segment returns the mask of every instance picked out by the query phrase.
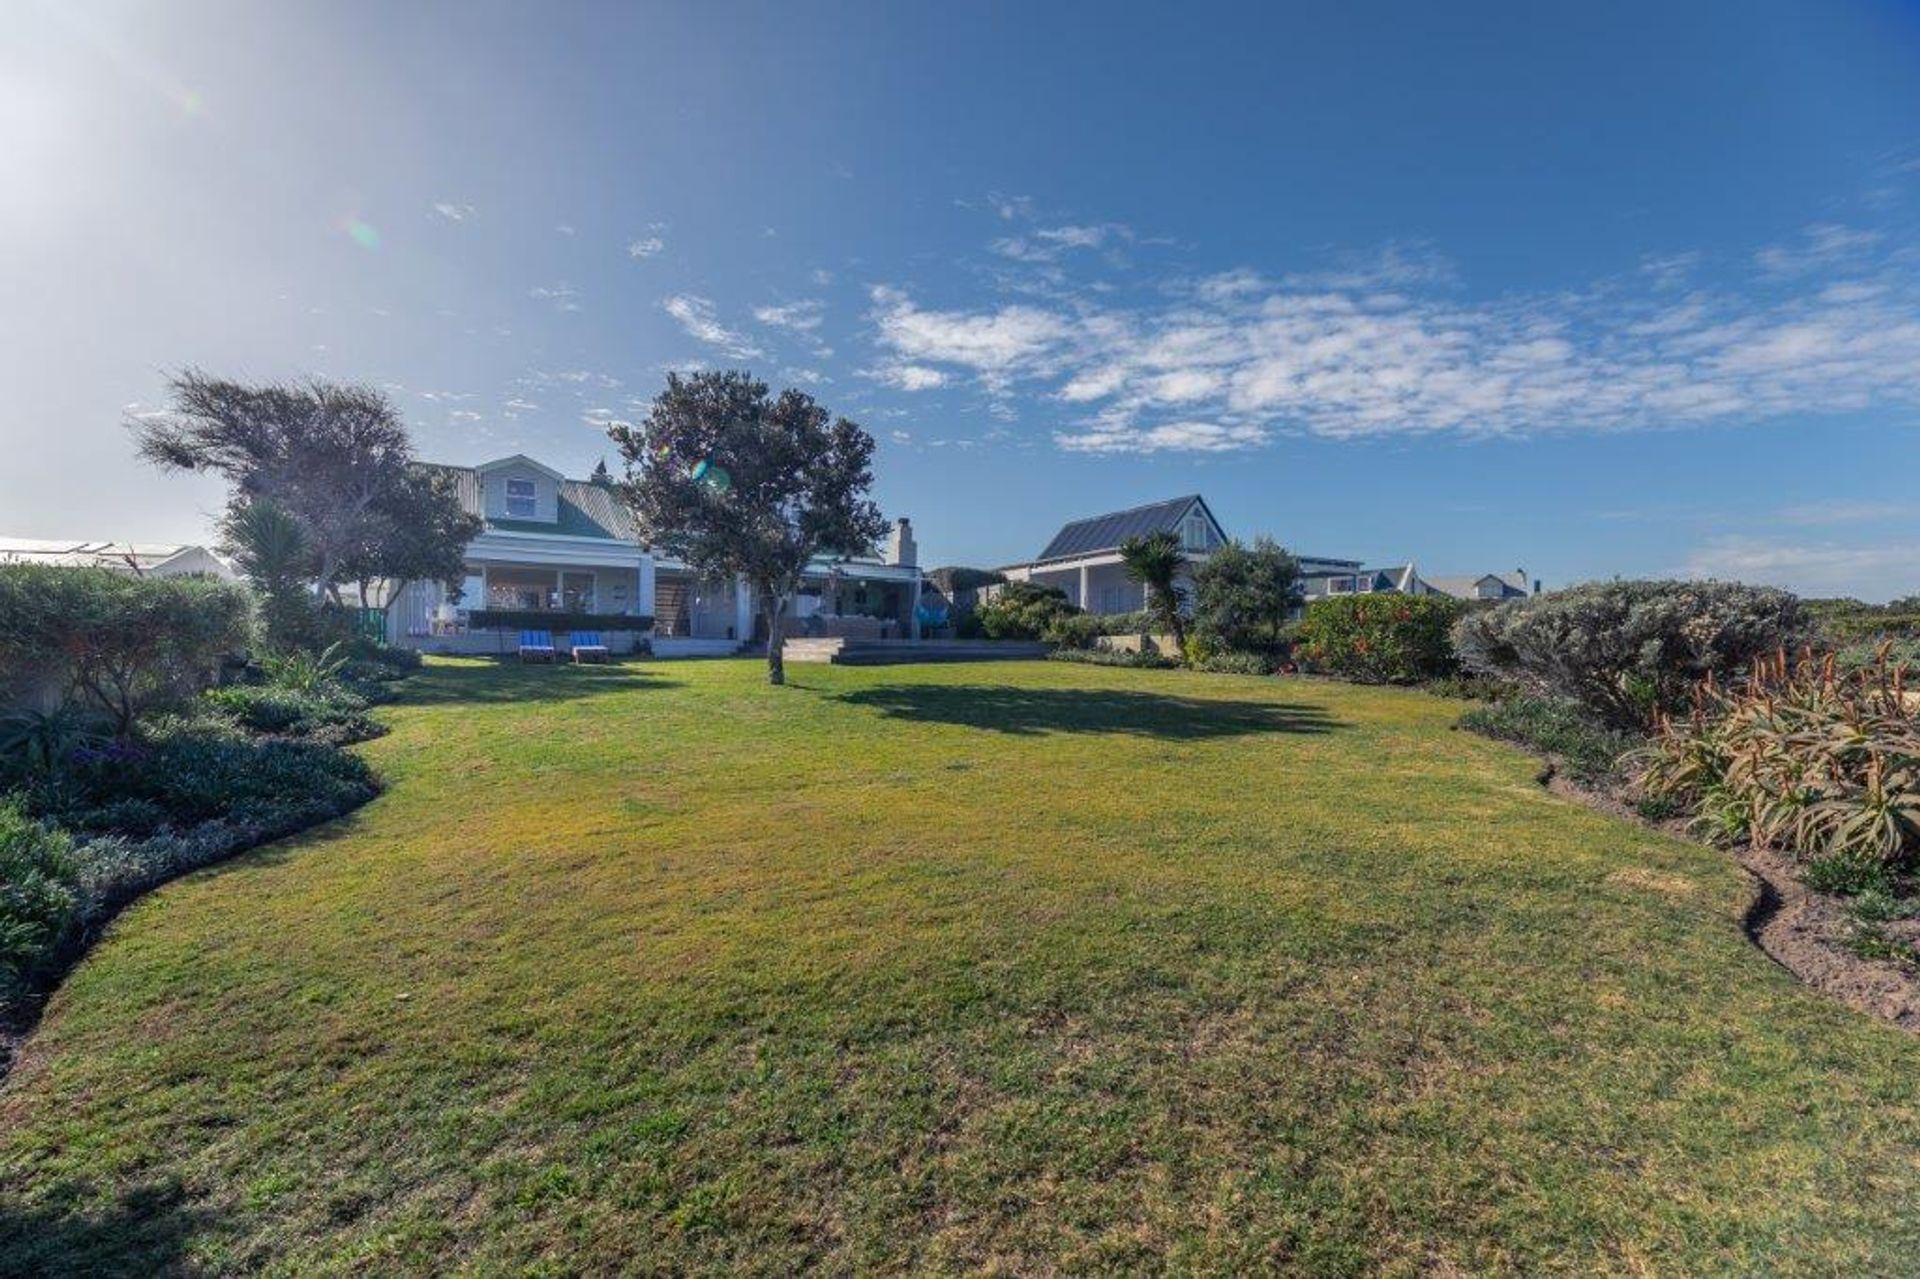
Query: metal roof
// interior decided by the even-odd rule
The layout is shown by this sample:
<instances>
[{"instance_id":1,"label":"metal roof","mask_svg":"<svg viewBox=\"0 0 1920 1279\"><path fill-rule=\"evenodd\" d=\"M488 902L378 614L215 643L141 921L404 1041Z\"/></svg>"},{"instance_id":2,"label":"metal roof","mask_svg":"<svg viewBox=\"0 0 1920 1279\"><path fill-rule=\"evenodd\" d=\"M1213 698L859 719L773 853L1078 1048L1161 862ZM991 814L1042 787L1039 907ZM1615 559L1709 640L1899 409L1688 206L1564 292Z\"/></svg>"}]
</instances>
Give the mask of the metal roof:
<instances>
[{"instance_id":1,"label":"metal roof","mask_svg":"<svg viewBox=\"0 0 1920 1279\"><path fill-rule=\"evenodd\" d=\"M561 479L557 491L557 520L553 522L507 519L487 519L487 527L504 532L524 532L638 542L630 515L613 490L589 481ZM478 469L423 462L425 468L449 477L465 511L486 520Z\"/></svg>"},{"instance_id":2,"label":"metal roof","mask_svg":"<svg viewBox=\"0 0 1920 1279\"><path fill-rule=\"evenodd\" d=\"M1160 502L1073 521L1062 527L1037 558L1041 561L1089 555L1117 549L1128 538L1162 532L1178 532L1180 520L1196 502L1206 511L1205 503L1197 493ZM1207 517L1218 532L1218 525L1208 510Z\"/></svg>"}]
</instances>

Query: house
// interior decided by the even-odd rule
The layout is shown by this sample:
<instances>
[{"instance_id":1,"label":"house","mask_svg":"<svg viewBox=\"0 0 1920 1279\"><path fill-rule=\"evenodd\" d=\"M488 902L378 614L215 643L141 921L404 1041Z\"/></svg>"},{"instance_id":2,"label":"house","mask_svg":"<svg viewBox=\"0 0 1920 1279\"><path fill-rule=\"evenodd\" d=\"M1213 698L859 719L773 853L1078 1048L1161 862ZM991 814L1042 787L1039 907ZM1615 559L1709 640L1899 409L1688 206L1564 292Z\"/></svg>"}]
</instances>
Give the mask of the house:
<instances>
[{"instance_id":1,"label":"house","mask_svg":"<svg viewBox=\"0 0 1920 1279\"><path fill-rule=\"evenodd\" d=\"M504 652L518 627L483 627L474 616L484 611L554 613L552 630L566 629L568 614L593 614L611 647L630 651L639 633L620 631L604 619L616 616L651 616L654 651L663 656L731 653L764 637L764 622L744 582L701 580L682 563L644 544L615 488L603 482L573 479L522 453L473 466L427 464L449 481L465 510L485 521L483 530L467 548L464 580L457 599L439 582L414 582L402 588L388 612L388 638L395 644L439 652ZM911 525L897 519L880 554L815 562L792 609L792 634L917 637L921 577Z\"/></svg>"},{"instance_id":2,"label":"house","mask_svg":"<svg viewBox=\"0 0 1920 1279\"><path fill-rule=\"evenodd\" d=\"M0 537L0 563L28 563L70 567L100 567L136 575L159 577L201 575L230 579L236 576L231 566L204 546L189 544L137 543L68 539L39 539Z\"/></svg>"},{"instance_id":3,"label":"house","mask_svg":"<svg viewBox=\"0 0 1920 1279\"><path fill-rule=\"evenodd\" d=\"M1496 601L1524 597L1541 592L1538 580L1530 581L1524 569L1517 568L1511 572L1504 574L1489 573L1478 576L1442 576L1428 579L1427 584L1432 592L1467 601Z\"/></svg>"},{"instance_id":4,"label":"house","mask_svg":"<svg viewBox=\"0 0 1920 1279\"><path fill-rule=\"evenodd\" d=\"M1091 613L1114 614L1138 611L1145 607L1144 587L1127 579L1119 552L1122 543L1132 537L1165 532L1176 534L1190 563L1202 562L1228 539L1201 495L1191 495L1071 521L1060 529L1034 560L1002 567L999 571L1009 580L1030 581L1064 590L1070 602Z\"/></svg>"}]
</instances>

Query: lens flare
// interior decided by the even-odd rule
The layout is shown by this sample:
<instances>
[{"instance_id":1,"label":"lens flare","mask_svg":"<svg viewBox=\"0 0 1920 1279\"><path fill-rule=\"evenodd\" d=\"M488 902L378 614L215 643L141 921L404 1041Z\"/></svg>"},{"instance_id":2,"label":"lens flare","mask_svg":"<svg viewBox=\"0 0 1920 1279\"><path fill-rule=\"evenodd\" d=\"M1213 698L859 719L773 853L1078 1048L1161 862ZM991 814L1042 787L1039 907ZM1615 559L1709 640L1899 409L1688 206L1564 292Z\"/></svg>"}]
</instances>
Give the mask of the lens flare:
<instances>
[{"instance_id":1,"label":"lens flare","mask_svg":"<svg viewBox=\"0 0 1920 1279\"><path fill-rule=\"evenodd\" d=\"M358 218L348 218L344 224L344 229L349 238L358 246L369 251L377 251L381 246L381 237L377 230L370 224Z\"/></svg>"},{"instance_id":2,"label":"lens flare","mask_svg":"<svg viewBox=\"0 0 1920 1279\"><path fill-rule=\"evenodd\" d=\"M695 480L718 492L726 492L731 486L731 477L727 470L709 460L702 460L696 467L693 474Z\"/></svg>"}]
</instances>

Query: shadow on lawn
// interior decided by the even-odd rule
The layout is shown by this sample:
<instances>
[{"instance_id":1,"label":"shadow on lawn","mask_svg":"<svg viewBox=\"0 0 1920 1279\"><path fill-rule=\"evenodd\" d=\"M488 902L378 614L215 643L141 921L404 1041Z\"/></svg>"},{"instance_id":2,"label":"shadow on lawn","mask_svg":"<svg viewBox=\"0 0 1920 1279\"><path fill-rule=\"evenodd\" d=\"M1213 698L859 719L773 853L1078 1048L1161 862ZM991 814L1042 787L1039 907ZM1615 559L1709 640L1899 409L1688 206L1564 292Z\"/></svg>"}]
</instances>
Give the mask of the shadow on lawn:
<instances>
[{"instance_id":1,"label":"shadow on lawn","mask_svg":"<svg viewBox=\"0 0 1920 1279\"><path fill-rule=\"evenodd\" d=\"M1323 733L1341 726L1318 707L1275 703L1186 698L1127 690L1041 689L986 685L886 685L837 694L836 701L874 709L887 718L968 726L1019 735L1053 732L1128 735L1179 740L1198 740L1266 733Z\"/></svg>"},{"instance_id":2,"label":"shadow on lawn","mask_svg":"<svg viewBox=\"0 0 1920 1279\"><path fill-rule=\"evenodd\" d=\"M206 1210L190 1206L179 1184L134 1189L125 1193L117 1204L102 1212L64 1212L51 1208L25 1208L0 1201L0 1273L24 1276L119 1275L135 1276L192 1273L186 1254L193 1237L209 1228L214 1218Z\"/></svg>"},{"instance_id":3,"label":"shadow on lawn","mask_svg":"<svg viewBox=\"0 0 1920 1279\"><path fill-rule=\"evenodd\" d=\"M511 660L429 668L413 674L400 685L399 695L390 705L415 706L552 702L580 700L617 693L678 687L679 681L663 678L650 668L624 663L590 664L523 664Z\"/></svg>"}]
</instances>

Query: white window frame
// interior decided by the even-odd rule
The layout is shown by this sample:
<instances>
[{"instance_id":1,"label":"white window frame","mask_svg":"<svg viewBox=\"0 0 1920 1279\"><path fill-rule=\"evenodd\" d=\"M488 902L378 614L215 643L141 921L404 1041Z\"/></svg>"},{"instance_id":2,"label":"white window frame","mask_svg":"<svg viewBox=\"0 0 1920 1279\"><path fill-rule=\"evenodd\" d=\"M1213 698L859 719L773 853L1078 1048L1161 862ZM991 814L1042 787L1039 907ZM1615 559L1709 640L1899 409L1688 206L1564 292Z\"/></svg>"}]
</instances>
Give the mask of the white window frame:
<instances>
[{"instance_id":1,"label":"white window frame","mask_svg":"<svg viewBox=\"0 0 1920 1279\"><path fill-rule=\"evenodd\" d=\"M1207 518L1197 511L1188 515L1182 522L1182 549L1189 551L1204 551L1210 549L1210 537Z\"/></svg>"},{"instance_id":2,"label":"white window frame","mask_svg":"<svg viewBox=\"0 0 1920 1279\"><path fill-rule=\"evenodd\" d=\"M531 519L538 517L538 492L536 480L520 478L507 478L504 482L504 508L508 518ZM525 503L521 508L518 503Z\"/></svg>"}]
</instances>

